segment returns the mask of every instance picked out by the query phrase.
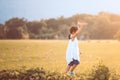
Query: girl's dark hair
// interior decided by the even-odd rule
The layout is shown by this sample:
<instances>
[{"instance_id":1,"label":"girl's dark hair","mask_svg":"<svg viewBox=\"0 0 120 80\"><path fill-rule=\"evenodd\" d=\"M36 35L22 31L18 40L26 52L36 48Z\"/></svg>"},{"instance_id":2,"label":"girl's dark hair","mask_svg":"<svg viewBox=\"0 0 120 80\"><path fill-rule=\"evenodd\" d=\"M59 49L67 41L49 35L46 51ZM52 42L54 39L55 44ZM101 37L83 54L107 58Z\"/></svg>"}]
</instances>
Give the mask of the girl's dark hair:
<instances>
[{"instance_id":1,"label":"girl's dark hair","mask_svg":"<svg viewBox=\"0 0 120 80\"><path fill-rule=\"evenodd\" d=\"M70 34L72 34L72 33L77 31L78 30L77 26L72 26L70 29Z\"/></svg>"},{"instance_id":2,"label":"girl's dark hair","mask_svg":"<svg viewBox=\"0 0 120 80\"><path fill-rule=\"evenodd\" d=\"M68 35L68 39L71 39L70 34Z\"/></svg>"},{"instance_id":3,"label":"girl's dark hair","mask_svg":"<svg viewBox=\"0 0 120 80\"><path fill-rule=\"evenodd\" d=\"M77 26L72 26L70 29L70 34L69 34L68 38L71 39L70 36L71 33L72 35L72 33L77 31L78 30Z\"/></svg>"}]
</instances>

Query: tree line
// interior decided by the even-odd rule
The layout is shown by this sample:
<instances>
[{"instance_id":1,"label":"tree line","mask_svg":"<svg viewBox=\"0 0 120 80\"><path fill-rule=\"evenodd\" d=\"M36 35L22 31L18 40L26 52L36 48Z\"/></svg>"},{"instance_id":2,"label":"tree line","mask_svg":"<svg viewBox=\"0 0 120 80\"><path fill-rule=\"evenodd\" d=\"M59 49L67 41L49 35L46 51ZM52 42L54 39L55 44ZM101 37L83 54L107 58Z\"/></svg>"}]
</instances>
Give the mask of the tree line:
<instances>
[{"instance_id":1,"label":"tree line","mask_svg":"<svg viewBox=\"0 0 120 80\"><path fill-rule=\"evenodd\" d=\"M66 18L63 16L62 16L58 18L42 19L38 21L29 21L24 18L18 18L18 17L10 19L3 24L0 24L0 39L68 39L69 31L69 30L72 25L75 25L77 20L79 19L84 22L88 23L88 25L84 26L84 27L80 35L79 34L79 39L117 39L115 38L120 39L120 15L104 12L100 12L100 13L96 15L84 14L77 14L70 17Z\"/></svg>"}]
</instances>

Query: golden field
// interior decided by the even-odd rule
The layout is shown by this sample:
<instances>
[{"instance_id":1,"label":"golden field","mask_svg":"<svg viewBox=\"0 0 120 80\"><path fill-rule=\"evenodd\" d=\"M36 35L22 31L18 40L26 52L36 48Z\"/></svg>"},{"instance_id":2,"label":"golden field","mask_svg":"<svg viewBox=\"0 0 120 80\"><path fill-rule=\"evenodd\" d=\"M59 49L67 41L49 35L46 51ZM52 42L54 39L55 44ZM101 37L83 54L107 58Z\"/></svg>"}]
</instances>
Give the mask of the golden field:
<instances>
[{"instance_id":1,"label":"golden field","mask_svg":"<svg viewBox=\"0 0 120 80\"><path fill-rule=\"evenodd\" d=\"M59 71L60 73L64 72L66 65L66 60L65 58L66 54L66 50L68 42L67 40L0 40L0 70L7 69L18 69L25 66L27 68L31 68L42 67L48 70L53 71ZM104 64L108 66L111 70L115 70L119 72L120 70L120 43L119 41L111 40L87 40L85 41L79 41L79 47L82 52L82 53L80 56L81 60L80 65L76 68L75 72L79 72L81 73L89 70L92 66L100 61L103 61Z\"/></svg>"}]
</instances>

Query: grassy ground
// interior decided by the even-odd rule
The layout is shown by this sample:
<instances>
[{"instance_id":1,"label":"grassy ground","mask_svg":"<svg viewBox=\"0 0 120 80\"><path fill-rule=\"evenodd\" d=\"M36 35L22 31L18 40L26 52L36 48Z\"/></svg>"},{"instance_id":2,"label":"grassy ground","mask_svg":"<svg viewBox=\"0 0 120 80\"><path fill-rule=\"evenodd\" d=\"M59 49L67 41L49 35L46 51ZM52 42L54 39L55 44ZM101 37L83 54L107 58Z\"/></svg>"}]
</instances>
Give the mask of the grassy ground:
<instances>
[{"instance_id":1,"label":"grassy ground","mask_svg":"<svg viewBox=\"0 0 120 80\"><path fill-rule=\"evenodd\" d=\"M5 69L18 69L24 66L27 68L31 68L42 67L48 70L55 71L63 72L65 70L66 64L65 56L66 54L66 50L68 42L67 40L0 40L0 70ZM81 73L89 70L94 64L98 63L99 60L102 60L106 65L112 69L119 71L120 69L119 65L120 66L119 62L120 58L120 42L117 41L113 41L104 40L100 41L79 41L79 46L81 50L84 53L80 56L81 58L81 64L79 65L75 71L77 72L81 72Z\"/></svg>"}]
</instances>

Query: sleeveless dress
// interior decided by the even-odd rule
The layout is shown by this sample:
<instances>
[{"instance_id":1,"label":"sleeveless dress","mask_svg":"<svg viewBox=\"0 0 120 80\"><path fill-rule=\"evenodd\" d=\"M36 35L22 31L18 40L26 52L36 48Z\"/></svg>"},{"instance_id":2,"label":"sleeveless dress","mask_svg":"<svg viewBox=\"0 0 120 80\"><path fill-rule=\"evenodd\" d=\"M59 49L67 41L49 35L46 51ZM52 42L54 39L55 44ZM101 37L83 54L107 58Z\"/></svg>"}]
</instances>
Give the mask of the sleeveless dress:
<instances>
[{"instance_id":1,"label":"sleeveless dress","mask_svg":"<svg viewBox=\"0 0 120 80\"><path fill-rule=\"evenodd\" d=\"M79 40L75 37L73 41L71 40L73 39L70 39L68 45L66 53L66 57L67 63L68 64L74 60L72 59L77 60L80 62L79 53L78 41Z\"/></svg>"}]
</instances>

